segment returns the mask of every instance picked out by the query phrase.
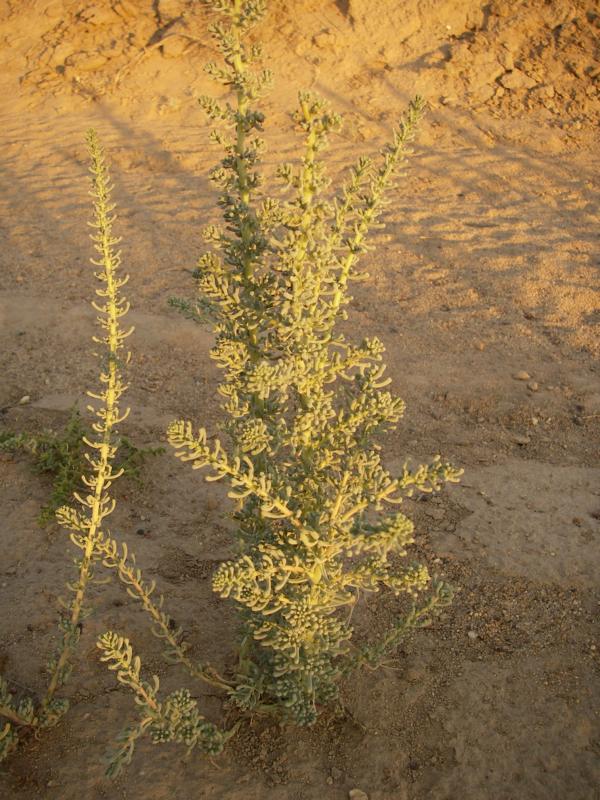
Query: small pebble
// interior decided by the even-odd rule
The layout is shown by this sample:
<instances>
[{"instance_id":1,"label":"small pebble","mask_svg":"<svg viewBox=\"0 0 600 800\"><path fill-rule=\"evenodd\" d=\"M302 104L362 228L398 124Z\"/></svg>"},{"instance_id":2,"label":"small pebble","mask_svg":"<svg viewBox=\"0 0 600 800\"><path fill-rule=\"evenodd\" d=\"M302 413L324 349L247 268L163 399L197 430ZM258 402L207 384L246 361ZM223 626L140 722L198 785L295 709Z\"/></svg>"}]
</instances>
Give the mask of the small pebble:
<instances>
[{"instance_id":1,"label":"small pebble","mask_svg":"<svg viewBox=\"0 0 600 800\"><path fill-rule=\"evenodd\" d=\"M526 445L530 443L530 439L528 436L519 434L514 434L512 438L514 442L520 445Z\"/></svg>"},{"instance_id":2,"label":"small pebble","mask_svg":"<svg viewBox=\"0 0 600 800\"><path fill-rule=\"evenodd\" d=\"M479 637L478 636L477 632L473 630L469 630L467 634L469 638L470 639L474 641L475 640Z\"/></svg>"},{"instance_id":3,"label":"small pebble","mask_svg":"<svg viewBox=\"0 0 600 800\"><path fill-rule=\"evenodd\" d=\"M532 381L528 383L528 389L532 392L537 392L539 388L539 384L534 381Z\"/></svg>"},{"instance_id":4,"label":"small pebble","mask_svg":"<svg viewBox=\"0 0 600 800\"><path fill-rule=\"evenodd\" d=\"M29 395L25 395L19 400L19 404L22 405L29 403L31 398L30 397Z\"/></svg>"},{"instance_id":5,"label":"small pebble","mask_svg":"<svg viewBox=\"0 0 600 800\"><path fill-rule=\"evenodd\" d=\"M526 371L519 371L513 375L514 380L524 381L528 381L532 378L531 377Z\"/></svg>"},{"instance_id":6,"label":"small pebble","mask_svg":"<svg viewBox=\"0 0 600 800\"><path fill-rule=\"evenodd\" d=\"M535 417L532 417L531 420L532 425L537 426L539 423L539 418Z\"/></svg>"},{"instance_id":7,"label":"small pebble","mask_svg":"<svg viewBox=\"0 0 600 800\"><path fill-rule=\"evenodd\" d=\"M364 791L355 788L349 791L349 800L369 800L368 795Z\"/></svg>"}]
</instances>

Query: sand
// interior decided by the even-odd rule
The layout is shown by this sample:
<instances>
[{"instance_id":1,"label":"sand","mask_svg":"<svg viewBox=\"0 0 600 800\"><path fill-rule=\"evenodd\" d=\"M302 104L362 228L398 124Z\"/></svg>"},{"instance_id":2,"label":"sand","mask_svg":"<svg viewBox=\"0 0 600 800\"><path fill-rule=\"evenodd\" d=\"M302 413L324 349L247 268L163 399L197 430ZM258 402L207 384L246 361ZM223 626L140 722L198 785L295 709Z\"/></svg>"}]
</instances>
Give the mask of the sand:
<instances>
[{"instance_id":1,"label":"sand","mask_svg":"<svg viewBox=\"0 0 600 800\"><path fill-rule=\"evenodd\" d=\"M298 89L310 88L330 98L347 123L328 155L334 180L359 152L376 150L414 92L424 94L430 107L410 163L364 265L369 280L356 286L348 333L377 335L386 343L390 377L407 404L406 418L385 444L388 464L441 454L466 469L461 485L409 508L418 528L417 555L459 588L454 605L433 627L406 641L382 671L354 676L343 688L344 713L327 715L311 730L282 729L260 718L246 724L226 752L213 762L173 747L140 746L128 771L113 784L103 777L102 757L119 730L133 718L133 704L96 657L95 636L109 626L128 634L167 690L190 682L181 671L165 664L138 608L115 584L96 588L69 693L73 707L59 727L29 741L2 767L0 795L16 799L341 800L356 788L373 800L598 800L600 780L598 573L600 538L600 338L598 120L600 6L592 1L303 0L297 3L274 2L262 33L277 85L267 101L267 171L299 153L289 116ZM1 177L0 318L0 427L17 431L60 427L94 381L93 323L84 132L93 123L110 151L134 324L127 433L139 445L163 443L167 422L183 415L215 431L218 424L217 371L208 356L212 332L179 316L166 300L192 293L189 273L202 250L201 226L215 217L215 193L206 175L218 158L195 96L213 88L201 68L214 55L204 10L195 2L8 0L0 3ZM232 664L235 620L230 605L211 594L210 574L231 549L232 529L221 488L206 484L167 453L152 460L141 488L125 479L118 487L114 525L163 592L198 656L226 670ZM24 456L0 456L0 668L16 691L43 689L43 665L53 650L57 602L71 573L69 542L55 526L40 530L35 519L50 490ZM383 629L397 612L396 601L383 593L357 611L359 628ZM228 719L219 697L192 686L211 720Z\"/></svg>"}]
</instances>

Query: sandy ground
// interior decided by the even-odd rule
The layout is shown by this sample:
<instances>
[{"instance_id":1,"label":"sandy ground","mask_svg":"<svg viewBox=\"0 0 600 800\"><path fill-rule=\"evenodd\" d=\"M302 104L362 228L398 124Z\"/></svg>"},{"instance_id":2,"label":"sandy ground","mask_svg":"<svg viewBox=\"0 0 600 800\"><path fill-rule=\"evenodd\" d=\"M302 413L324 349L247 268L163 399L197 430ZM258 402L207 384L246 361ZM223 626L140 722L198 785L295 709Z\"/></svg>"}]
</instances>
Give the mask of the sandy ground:
<instances>
[{"instance_id":1,"label":"sandy ground","mask_svg":"<svg viewBox=\"0 0 600 800\"><path fill-rule=\"evenodd\" d=\"M365 265L371 277L356 288L349 331L380 336L387 345L390 376L408 405L405 421L386 443L389 464L440 453L466 469L461 486L410 508L419 528L418 554L460 589L452 609L429 630L404 643L386 669L356 677L344 687L345 715L324 717L313 730L284 730L258 719L245 725L229 749L214 763L170 747L141 746L129 770L113 784L104 778L101 757L134 710L95 655L94 635L110 626L127 633L168 689L188 682L182 672L165 665L139 611L118 586L98 587L70 690L73 708L59 727L29 742L3 767L0 792L8 798L88 799L341 800L358 788L372 800L598 800L600 781L598 566L600 562L600 338L598 116L600 6L592 1L306 0L275 3L263 33L278 85L268 101L268 170L298 152L287 113L299 88L320 90L345 114L346 126L328 157L334 178L360 151L376 149L414 91L424 93L431 106L407 174L397 191ZM0 258L0 425L13 431L59 427L94 379L92 294L83 133L93 123L110 149L135 332L127 433L139 444L162 443L167 422L183 415L215 430L219 415L215 392L216 371L208 356L212 333L185 320L167 305L168 296L191 293L189 271L201 250L201 227L214 216L215 195L206 174L219 155L207 144L208 128L193 96L210 87L201 66L212 54L204 12L194 2L0 0L2 215ZM198 655L226 669L232 660L234 618L230 607L210 593L210 572L230 552L232 528L220 492L166 454L152 461L142 490L123 480L114 524L160 587ZM67 538L55 528L39 529L34 521L49 489L21 457L0 459L0 668L17 691L43 687L43 665L54 647L56 602L71 574ZM382 630L397 611L394 599L383 595L360 610L359 625ZM194 687L212 720L224 719L221 701Z\"/></svg>"}]
</instances>

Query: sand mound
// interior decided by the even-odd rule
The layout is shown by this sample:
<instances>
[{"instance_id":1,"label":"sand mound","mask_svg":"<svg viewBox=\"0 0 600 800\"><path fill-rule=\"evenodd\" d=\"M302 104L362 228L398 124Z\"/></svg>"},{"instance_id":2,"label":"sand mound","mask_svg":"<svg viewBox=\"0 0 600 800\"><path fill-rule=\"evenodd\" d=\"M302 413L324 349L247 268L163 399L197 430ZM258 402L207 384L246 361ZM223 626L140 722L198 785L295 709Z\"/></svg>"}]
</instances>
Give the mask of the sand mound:
<instances>
[{"instance_id":1,"label":"sand mound","mask_svg":"<svg viewBox=\"0 0 600 800\"><path fill-rule=\"evenodd\" d=\"M380 0L374 13L372 0L309 0L293 5L277 1L262 32L275 70L286 81L293 75L299 83L318 84L322 90L335 90L371 107L375 119L388 107L392 93L420 91L434 104L487 111L499 118L514 118L538 111L555 120L566 111L576 126L597 124L599 118L600 42L600 16L586 1L495 0L487 5L479 0L453 0L440 4L431 0ZM106 0L102 3L82 3L77 0L53 0L45 3L9 4L2 21L12 45L8 60L25 90L39 97L75 93L91 98L110 96L121 101L149 102L159 91L169 96L172 106L190 84L203 84L202 67L212 52L206 9L191 0Z\"/></svg>"}]
</instances>

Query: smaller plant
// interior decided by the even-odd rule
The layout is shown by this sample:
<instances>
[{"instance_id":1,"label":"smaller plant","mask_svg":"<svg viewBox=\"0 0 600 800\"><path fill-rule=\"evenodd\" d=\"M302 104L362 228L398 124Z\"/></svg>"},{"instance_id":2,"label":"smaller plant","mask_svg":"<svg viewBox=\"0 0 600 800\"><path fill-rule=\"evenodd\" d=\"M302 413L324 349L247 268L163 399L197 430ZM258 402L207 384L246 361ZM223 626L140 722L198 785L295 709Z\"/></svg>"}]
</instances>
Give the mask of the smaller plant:
<instances>
[{"instance_id":1,"label":"smaller plant","mask_svg":"<svg viewBox=\"0 0 600 800\"><path fill-rule=\"evenodd\" d=\"M32 457L33 468L36 473L50 475L53 479L52 489L48 502L41 508L38 519L39 525L44 526L56 520L56 513L59 508L69 502L73 496L74 492L83 490L82 476L85 472L87 464L86 457L87 447L84 440L92 435L90 428L85 424L77 407L73 407L63 431L46 430L39 433L13 433L9 431L0 431L0 451L13 453L22 452ZM123 476L132 478L138 485L142 485L142 470L148 458L165 452L163 447L137 447L128 437L122 436L118 440L115 467L123 470Z\"/></svg>"},{"instance_id":2,"label":"smaller plant","mask_svg":"<svg viewBox=\"0 0 600 800\"><path fill-rule=\"evenodd\" d=\"M77 506L64 505L55 512L59 523L71 529L71 541L82 553L76 561L76 579L66 585L71 595L60 618L61 641L56 656L48 666L48 686L42 698L17 698L9 691L7 679L0 678L0 715L5 721L0 730L0 760L7 756L17 744L22 733L55 725L68 708L68 700L57 696L69 677L84 618L90 613L85 594L94 579L94 565L105 555L101 547L104 521L114 509L115 503L110 494L111 485L124 471L114 466L118 443L117 427L129 413L120 411L119 400L125 389L121 373L123 343L131 332L122 330L119 321L130 307L119 291L129 278L119 276L120 253L114 249L119 241L112 232L114 206L110 200L111 187L102 152L94 132L90 130L87 139L91 163L94 215L92 240L100 258L91 262L99 269L94 273L101 286L95 292L102 301L91 303L97 312L102 334L93 340L103 348L98 392L87 392L96 405L88 407L95 417L89 435L82 435L82 423L77 414L73 414L63 436L45 437L19 436L3 440L4 446L24 447L37 456L40 467L55 470L60 491L64 491L66 484L81 480L85 490L72 492ZM78 469L82 461L86 465L85 476L80 479Z\"/></svg>"},{"instance_id":3,"label":"smaller plant","mask_svg":"<svg viewBox=\"0 0 600 800\"><path fill-rule=\"evenodd\" d=\"M85 431L78 409L72 408L65 429L61 432L45 431L38 434L0 432L0 450L6 452L24 452L33 457L33 468L36 473L50 474L53 478L52 492L48 501L41 509L38 518L39 524L43 526L54 520L57 509L69 501L75 490L81 486L81 475L85 464L84 455L85 446L82 441Z\"/></svg>"}]
</instances>

